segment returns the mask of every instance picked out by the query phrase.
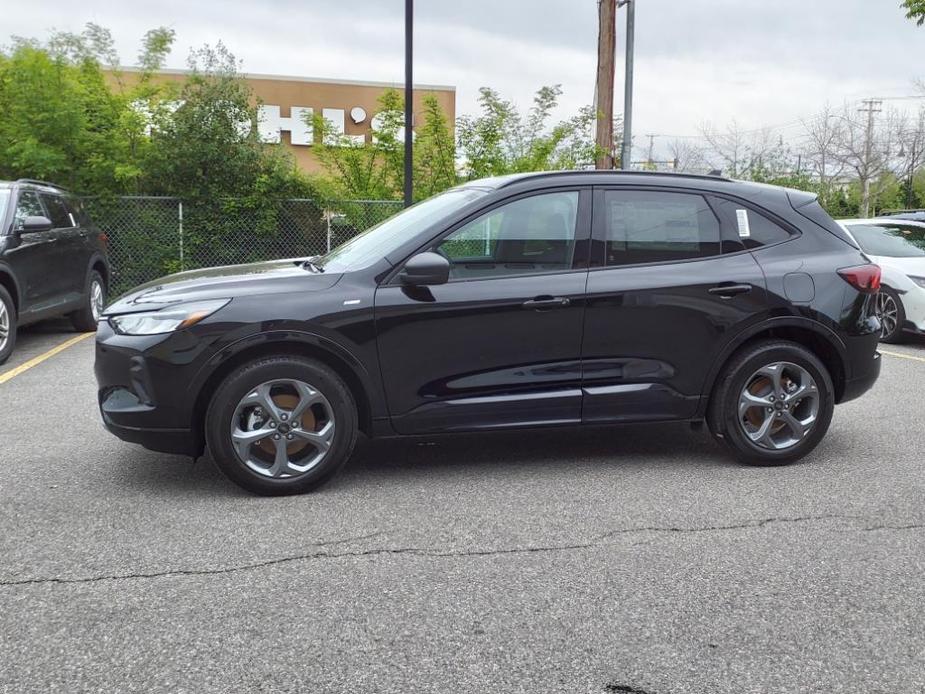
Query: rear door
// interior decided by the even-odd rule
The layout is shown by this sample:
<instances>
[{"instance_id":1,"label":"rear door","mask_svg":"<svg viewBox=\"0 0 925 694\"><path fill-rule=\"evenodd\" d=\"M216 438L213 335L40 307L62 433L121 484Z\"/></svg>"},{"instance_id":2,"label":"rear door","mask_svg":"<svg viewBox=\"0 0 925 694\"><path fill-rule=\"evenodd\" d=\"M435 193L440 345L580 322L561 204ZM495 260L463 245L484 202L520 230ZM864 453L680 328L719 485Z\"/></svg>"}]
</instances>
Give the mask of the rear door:
<instances>
[{"instance_id":1,"label":"rear door","mask_svg":"<svg viewBox=\"0 0 925 694\"><path fill-rule=\"evenodd\" d=\"M589 275L583 351L583 422L686 419L695 415L707 373L723 346L748 323L758 319L767 305L764 277L757 262L719 216L703 194L689 191L616 188L596 188L594 202L592 268Z\"/></svg>"},{"instance_id":2,"label":"rear door","mask_svg":"<svg viewBox=\"0 0 925 694\"><path fill-rule=\"evenodd\" d=\"M58 297L62 303L70 304L79 302L85 290L87 268L89 259L80 223L76 216L68 207L60 195L49 193L41 193L40 196L54 226L54 246L53 261L59 269L57 288Z\"/></svg>"},{"instance_id":3,"label":"rear door","mask_svg":"<svg viewBox=\"0 0 925 694\"><path fill-rule=\"evenodd\" d=\"M452 261L449 283L431 287L405 287L394 281L378 287L375 305L381 371L394 428L401 434L580 422L581 394L580 358L590 226L590 189L571 188L527 194L499 202L451 229L426 249L441 253Z\"/></svg>"}]
</instances>

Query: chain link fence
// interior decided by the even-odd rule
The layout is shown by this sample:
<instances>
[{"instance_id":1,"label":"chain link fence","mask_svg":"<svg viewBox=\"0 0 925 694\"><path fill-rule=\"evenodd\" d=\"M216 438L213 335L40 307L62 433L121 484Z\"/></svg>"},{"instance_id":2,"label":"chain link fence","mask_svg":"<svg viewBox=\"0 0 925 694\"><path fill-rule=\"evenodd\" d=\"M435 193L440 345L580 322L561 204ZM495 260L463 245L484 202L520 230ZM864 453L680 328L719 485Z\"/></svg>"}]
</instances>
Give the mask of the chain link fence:
<instances>
[{"instance_id":1,"label":"chain link fence","mask_svg":"<svg viewBox=\"0 0 925 694\"><path fill-rule=\"evenodd\" d=\"M128 196L110 199L86 198L84 204L95 224L108 236L112 278L110 295L115 297L140 284L174 272L199 268L323 254L401 210L400 201L345 201L322 203L307 199L292 199L276 201L256 201L249 199L232 199L195 203L170 197Z\"/></svg>"}]
</instances>

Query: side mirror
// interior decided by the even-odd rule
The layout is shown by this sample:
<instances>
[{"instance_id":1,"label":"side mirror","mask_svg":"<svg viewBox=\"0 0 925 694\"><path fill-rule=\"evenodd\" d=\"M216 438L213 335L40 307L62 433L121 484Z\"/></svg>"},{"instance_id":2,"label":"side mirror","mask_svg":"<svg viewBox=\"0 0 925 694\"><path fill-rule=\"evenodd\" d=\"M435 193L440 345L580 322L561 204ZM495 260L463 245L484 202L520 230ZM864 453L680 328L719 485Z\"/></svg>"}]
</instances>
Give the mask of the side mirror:
<instances>
[{"instance_id":1,"label":"side mirror","mask_svg":"<svg viewBox=\"0 0 925 694\"><path fill-rule=\"evenodd\" d=\"M21 231L27 233L42 232L51 230L53 227L52 221L44 216L27 216L22 224Z\"/></svg>"},{"instance_id":2,"label":"side mirror","mask_svg":"<svg viewBox=\"0 0 925 694\"><path fill-rule=\"evenodd\" d=\"M443 256L433 252L424 252L414 256L408 260L399 276L403 284L414 286L428 286L444 284L448 282L451 265L449 261Z\"/></svg>"}]
</instances>

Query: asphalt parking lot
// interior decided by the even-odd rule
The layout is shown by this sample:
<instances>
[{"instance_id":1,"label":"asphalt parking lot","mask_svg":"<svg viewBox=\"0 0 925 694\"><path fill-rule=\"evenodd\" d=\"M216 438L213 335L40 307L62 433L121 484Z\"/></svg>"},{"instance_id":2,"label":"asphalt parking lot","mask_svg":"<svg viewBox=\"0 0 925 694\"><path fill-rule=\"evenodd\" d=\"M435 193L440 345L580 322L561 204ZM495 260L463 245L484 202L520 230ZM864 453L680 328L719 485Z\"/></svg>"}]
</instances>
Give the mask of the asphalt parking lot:
<instances>
[{"instance_id":1,"label":"asphalt parking lot","mask_svg":"<svg viewBox=\"0 0 925 694\"><path fill-rule=\"evenodd\" d=\"M102 430L95 404L91 339L84 339L0 384L0 692L642 692L649 694L692 692L924 692L925 686L925 435L922 428L925 342L886 347L881 381L867 397L838 408L829 437L807 461L785 469L748 469L732 463L706 435L680 426L564 430L362 443L343 475L309 496L272 499L249 496L222 478L211 463L152 453L119 441ZM59 323L27 329L4 375L74 336Z\"/></svg>"}]
</instances>

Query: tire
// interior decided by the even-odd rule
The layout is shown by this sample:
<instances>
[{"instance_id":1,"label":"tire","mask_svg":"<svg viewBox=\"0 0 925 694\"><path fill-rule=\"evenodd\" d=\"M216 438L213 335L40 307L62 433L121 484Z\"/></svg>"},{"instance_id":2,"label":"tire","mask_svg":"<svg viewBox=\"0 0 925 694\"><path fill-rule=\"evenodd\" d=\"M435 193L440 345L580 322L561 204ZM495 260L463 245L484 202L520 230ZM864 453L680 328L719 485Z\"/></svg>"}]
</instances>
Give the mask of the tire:
<instances>
[{"instance_id":1,"label":"tire","mask_svg":"<svg viewBox=\"0 0 925 694\"><path fill-rule=\"evenodd\" d=\"M94 270L89 273L86 284L86 290L82 302L82 308L68 315L75 330L81 332L91 332L96 330L98 321L106 302L106 285L100 273Z\"/></svg>"},{"instance_id":2,"label":"tire","mask_svg":"<svg viewBox=\"0 0 925 694\"><path fill-rule=\"evenodd\" d=\"M880 290L877 299L877 314L881 321L883 328L880 340L885 343L901 343L905 338L903 327L906 319L904 307L898 293L890 287L883 286Z\"/></svg>"},{"instance_id":3,"label":"tire","mask_svg":"<svg viewBox=\"0 0 925 694\"><path fill-rule=\"evenodd\" d=\"M319 487L339 471L350 457L357 439L358 417L356 405L349 389L340 377L325 364L310 359L286 355L266 357L241 366L228 375L215 392L205 417L205 438L214 462L227 477L244 489L259 495L280 495L304 493ZM296 410L310 402L296 423ZM283 465L279 456L281 449L285 456Z\"/></svg>"},{"instance_id":4,"label":"tire","mask_svg":"<svg viewBox=\"0 0 925 694\"><path fill-rule=\"evenodd\" d=\"M12 298L4 286L0 286L0 364L5 363L14 351L17 337L17 314Z\"/></svg>"},{"instance_id":5,"label":"tire","mask_svg":"<svg viewBox=\"0 0 925 694\"><path fill-rule=\"evenodd\" d=\"M734 355L724 369L715 386L708 413L708 424L715 438L730 448L737 459L746 464L760 466L788 465L810 453L824 437L830 425L834 408L834 388L830 374L816 355L804 346L790 341L768 340L746 346ZM779 384L775 394L771 394L775 380ZM740 406L746 407L740 417Z\"/></svg>"}]
</instances>

